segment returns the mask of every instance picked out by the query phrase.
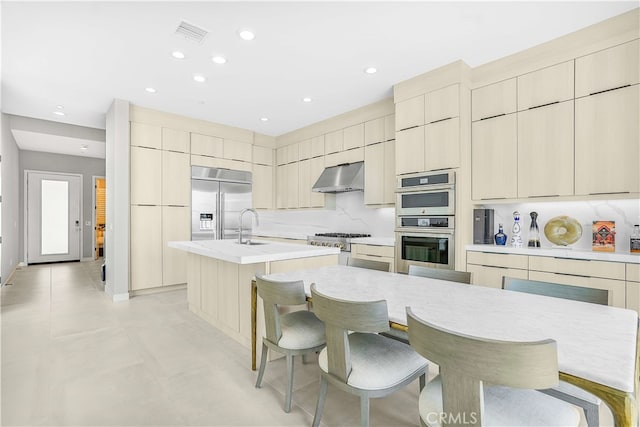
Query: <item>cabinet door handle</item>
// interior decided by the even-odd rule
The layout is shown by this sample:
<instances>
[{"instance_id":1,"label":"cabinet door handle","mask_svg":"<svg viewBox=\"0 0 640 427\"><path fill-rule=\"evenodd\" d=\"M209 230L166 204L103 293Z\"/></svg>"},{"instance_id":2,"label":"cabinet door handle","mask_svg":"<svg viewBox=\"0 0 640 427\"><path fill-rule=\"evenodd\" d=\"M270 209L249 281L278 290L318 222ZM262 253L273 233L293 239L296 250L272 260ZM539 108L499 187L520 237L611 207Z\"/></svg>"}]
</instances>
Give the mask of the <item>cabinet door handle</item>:
<instances>
[{"instance_id":1,"label":"cabinet door handle","mask_svg":"<svg viewBox=\"0 0 640 427\"><path fill-rule=\"evenodd\" d=\"M557 194L553 194L555 195L531 195L526 197L530 198L534 198L551 197L558 197L561 195Z\"/></svg>"},{"instance_id":2,"label":"cabinet door handle","mask_svg":"<svg viewBox=\"0 0 640 427\"><path fill-rule=\"evenodd\" d=\"M429 122L429 124L437 123L440 122L452 119L454 117L446 117L448 118L444 118L436 120Z\"/></svg>"},{"instance_id":3,"label":"cabinet door handle","mask_svg":"<svg viewBox=\"0 0 640 427\"><path fill-rule=\"evenodd\" d=\"M627 191L621 191L619 192L603 192L587 193L590 195L602 195L619 194L628 194L631 192Z\"/></svg>"},{"instance_id":4,"label":"cabinet door handle","mask_svg":"<svg viewBox=\"0 0 640 427\"><path fill-rule=\"evenodd\" d=\"M553 102L552 102L535 106L531 107L529 107L529 110L540 108L560 103L560 101L555 101Z\"/></svg>"},{"instance_id":5,"label":"cabinet door handle","mask_svg":"<svg viewBox=\"0 0 640 427\"><path fill-rule=\"evenodd\" d=\"M507 113L503 113L495 115L482 118L479 120L486 120L499 117L507 115L505 114Z\"/></svg>"},{"instance_id":6,"label":"cabinet door handle","mask_svg":"<svg viewBox=\"0 0 640 427\"><path fill-rule=\"evenodd\" d=\"M613 88L603 90L590 93L589 95L595 95L603 93L620 89L624 88L629 87L632 85L630 84L627 84Z\"/></svg>"}]
</instances>

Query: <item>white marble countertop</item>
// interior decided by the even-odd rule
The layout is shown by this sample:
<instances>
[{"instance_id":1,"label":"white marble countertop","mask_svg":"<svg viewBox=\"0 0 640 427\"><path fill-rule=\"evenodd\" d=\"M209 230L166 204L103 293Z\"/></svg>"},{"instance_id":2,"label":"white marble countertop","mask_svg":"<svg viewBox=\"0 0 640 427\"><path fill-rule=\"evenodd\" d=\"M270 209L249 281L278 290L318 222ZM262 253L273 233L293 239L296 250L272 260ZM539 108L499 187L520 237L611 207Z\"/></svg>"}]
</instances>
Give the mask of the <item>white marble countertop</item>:
<instances>
[{"instance_id":1,"label":"white marble countertop","mask_svg":"<svg viewBox=\"0 0 640 427\"><path fill-rule=\"evenodd\" d=\"M633 263L640 263L640 255L610 252L598 252L559 248L515 248L507 246L491 245L490 244L482 245L477 244L475 245L466 245L466 250L473 251L510 254L514 254L542 256L572 259L593 260L618 262Z\"/></svg>"},{"instance_id":2,"label":"white marble countertop","mask_svg":"<svg viewBox=\"0 0 640 427\"><path fill-rule=\"evenodd\" d=\"M168 242L168 246L173 248L208 257L239 264L250 264L291 259L312 257L326 255L337 255L341 252L338 248L320 247L316 246L262 241L253 239L252 242L262 242L265 244L255 245L242 245L238 244L236 239L221 240L181 241L172 241Z\"/></svg>"},{"instance_id":3,"label":"white marble countertop","mask_svg":"<svg viewBox=\"0 0 640 427\"><path fill-rule=\"evenodd\" d=\"M260 230L254 230L252 235L258 237L269 237L290 239L303 240L307 240L307 236L314 234L312 233L308 234L304 234L299 232L277 231L267 230L264 231Z\"/></svg>"},{"instance_id":4,"label":"white marble countertop","mask_svg":"<svg viewBox=\"0 0 640 427\"><path fill-rule=\"evenodd\" d=\"M338 265L328 267L267 275L273 280L304 280L306 292L310 295L310 283L316 283L319 291L333 297L357 301L387 300L390 321L406 325L406 307L410 306L416 315L447 329L487 338L518 341L533 341L551 338L557 341L559 369L564 372L627 392L634 392L636 336L638 318L636 312L632 310L473 285L465 285L452 282Z\"/></svg>"},{"instance_id":5,"label":"white marble countertop","mask_svg":"<svg viewBox=\"0 0 640 427\"><path fill-rule=\"evenodd\" d=\"M367 238L356 238L350 240L351 244L364 244L378 246L395 246L395 239L392 237L388 238L382 237L369 237Z\"/></svg>"}]
</instances>

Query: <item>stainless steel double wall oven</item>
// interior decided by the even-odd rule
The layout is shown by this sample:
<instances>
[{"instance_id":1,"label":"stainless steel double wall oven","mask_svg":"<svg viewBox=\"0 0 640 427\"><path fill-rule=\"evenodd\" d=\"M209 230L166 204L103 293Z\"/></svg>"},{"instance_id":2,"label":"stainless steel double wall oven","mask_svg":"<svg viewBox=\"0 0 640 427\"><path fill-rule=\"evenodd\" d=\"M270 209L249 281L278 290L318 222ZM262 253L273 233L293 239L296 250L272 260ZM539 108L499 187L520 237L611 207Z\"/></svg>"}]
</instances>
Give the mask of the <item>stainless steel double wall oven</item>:
<instances>
[{"instance_id":1,"label":"stainless steel double wall oven","mask_svg":"<svg viewBox=\"0 0 640 427\"><path fill-rule=\"evenodd\" d=\"M398 179L396 207L396 270L401 273L407 273L410 265L414 265L450 269L454 269L455 254L454 249L455 207L455 171L439 171L405 175Z\"/></svg>"}]
</instances>

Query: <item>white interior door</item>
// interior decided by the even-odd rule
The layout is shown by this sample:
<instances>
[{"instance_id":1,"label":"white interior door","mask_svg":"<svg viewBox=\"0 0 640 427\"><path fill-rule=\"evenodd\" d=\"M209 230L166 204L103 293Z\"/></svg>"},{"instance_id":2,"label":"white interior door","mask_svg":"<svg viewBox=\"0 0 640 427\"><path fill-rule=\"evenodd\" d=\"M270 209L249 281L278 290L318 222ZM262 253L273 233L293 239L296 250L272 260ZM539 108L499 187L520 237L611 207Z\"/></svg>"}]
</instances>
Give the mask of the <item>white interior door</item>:
<instances>
[{"instance_id":1,"label":"white interior door","mask_svg":"<svg viewBox=\"0 0 640 427\"><path fill-rule=\"evenodd\" d=\"M80 260L81 219L80 215L81 195L81 176L72 175L36 172L27 172L26 182L27 204L27 263L37 263Z\"/></svg>"}]
</instances>

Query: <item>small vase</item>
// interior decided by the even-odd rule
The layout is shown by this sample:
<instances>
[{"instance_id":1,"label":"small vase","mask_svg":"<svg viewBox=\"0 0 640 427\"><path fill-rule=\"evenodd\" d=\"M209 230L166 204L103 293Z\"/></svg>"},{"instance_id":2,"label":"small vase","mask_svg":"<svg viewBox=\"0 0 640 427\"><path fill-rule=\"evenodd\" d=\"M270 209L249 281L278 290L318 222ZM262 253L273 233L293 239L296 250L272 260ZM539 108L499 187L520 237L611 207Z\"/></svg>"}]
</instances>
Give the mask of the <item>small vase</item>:
<instances>
[{"instance_id":1,"label":"small vase","mask_svg":"<svg viewBox=\"0 0 640 427\"><path fill-rule=\"evenodd\" d=\"M539 232L539 228L537 222L537 217L538 215L536 211L530 213L531 219L531 224L529 230L529 234L528 247L537 247L537 248L541 247L540 240Z\"/></svg>"},{"instance_id":2,"label":"small vase","mask_svg":"<svg viewBox=\"0 0 640 427\"><path fill-rule=\"evenodd\" d=\"M506 245L507 237L507 236L503 231L503 224L499 224L499 228L498 232L494 236L495 244L498 245Z\"/></svg>"},{"instance_id":3,"label":"small vase","mask_svg":"<svg viewBox=\"0 0 640 427\"><path fill-rule=\"evenodd\" d=\"M520 218L520 214L518 211L514 211L513 215L514 219L514 223L512 229L511 246L517 248L523 247L523 243L521 233Z\"/></svg>"}]
</instances>

